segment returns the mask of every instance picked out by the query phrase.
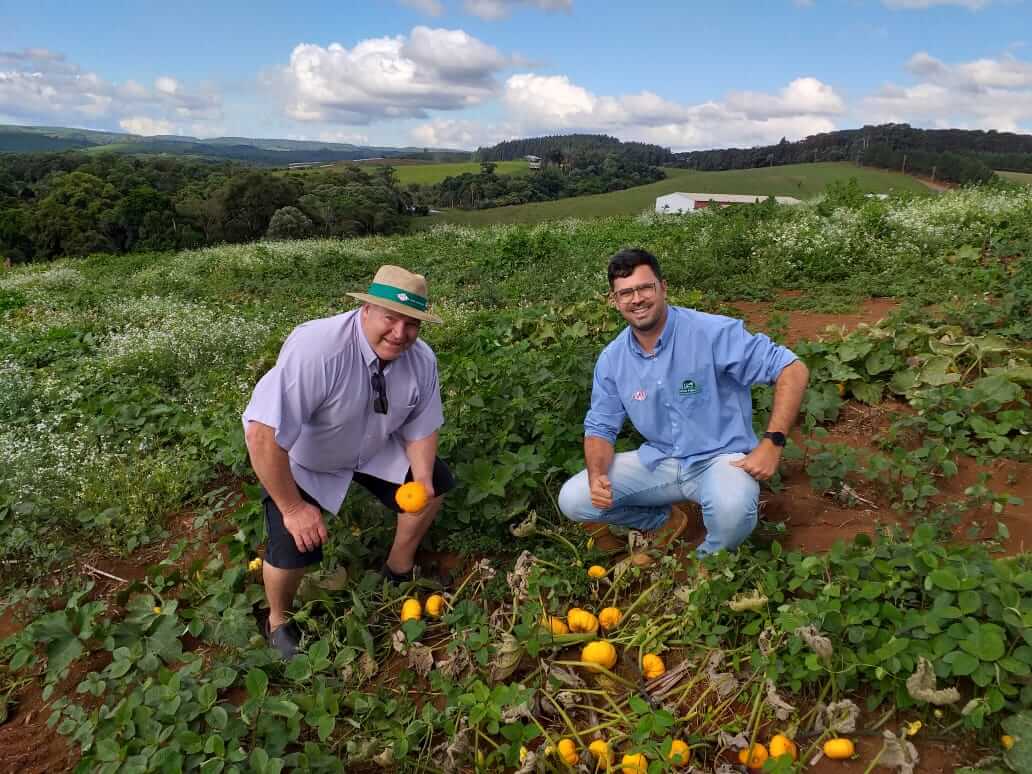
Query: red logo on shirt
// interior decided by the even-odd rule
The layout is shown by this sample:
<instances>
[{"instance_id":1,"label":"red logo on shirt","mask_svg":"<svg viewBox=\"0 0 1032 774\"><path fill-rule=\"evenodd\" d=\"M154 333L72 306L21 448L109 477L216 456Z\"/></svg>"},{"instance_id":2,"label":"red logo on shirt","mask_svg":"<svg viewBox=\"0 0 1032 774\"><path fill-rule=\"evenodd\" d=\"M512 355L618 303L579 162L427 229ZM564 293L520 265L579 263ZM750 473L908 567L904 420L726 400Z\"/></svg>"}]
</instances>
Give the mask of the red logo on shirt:
<instances>
[{"instance_id":1,"label":"red logo on shirt","mask_svg":"<svg viewBox=\"0 0 1032 774\"><path fill-rule=\"evenodd\" d=\"M636 401L643 401L647 398L647 394L645 390L638 390L632 395L632 399Z\"/></svg>"}]
</instances>

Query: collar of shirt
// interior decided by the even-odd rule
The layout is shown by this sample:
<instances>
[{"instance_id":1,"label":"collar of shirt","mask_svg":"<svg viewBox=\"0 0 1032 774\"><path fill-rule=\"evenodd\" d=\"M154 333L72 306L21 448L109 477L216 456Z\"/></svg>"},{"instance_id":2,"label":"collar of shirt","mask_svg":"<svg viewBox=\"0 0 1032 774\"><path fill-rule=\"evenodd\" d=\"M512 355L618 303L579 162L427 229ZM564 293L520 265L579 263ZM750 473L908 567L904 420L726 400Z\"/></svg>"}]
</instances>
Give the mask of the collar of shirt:
<instances>
[{"instance_id":1,"label":"collar of shirt","mask_svg":"<svg viewBox=\"0 0 1032 774\"><path fill-rule=\"evenodd\" d=\"M629 337L632 352L645 359L650 359L659 355L665 346L672 343L677 326L678 314L677 307L667 304L667 319L663 329L655 344L653 353L646 352L641 346L632 328Z\"/></svg>"},{"instance_id":2,"label":"collar of shirt","mask_svg":"<svg viewBox=\"0 0 1032 774\"><path fill-rule=\"evenodd\" d=\"M359 347L362 354L363 360L370 372L379 371L385 375L388 371L393 361L385 361L381 368L378 363L379 359L368 340L361 322L361 310L357 310L355 319L354 336L357 338Z\"/></svg>"}]
</instances>

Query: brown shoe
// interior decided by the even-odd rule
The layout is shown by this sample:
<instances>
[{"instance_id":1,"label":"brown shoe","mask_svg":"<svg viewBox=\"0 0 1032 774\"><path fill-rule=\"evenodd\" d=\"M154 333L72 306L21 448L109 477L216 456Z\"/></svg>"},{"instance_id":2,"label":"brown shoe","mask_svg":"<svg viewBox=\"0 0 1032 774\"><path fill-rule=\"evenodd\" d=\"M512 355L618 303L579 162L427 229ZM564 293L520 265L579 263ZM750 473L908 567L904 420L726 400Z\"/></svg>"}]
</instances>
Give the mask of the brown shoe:
<instances>
[{"instance_id":1,"label":"brown shoe","mask_svg":"<svg viewBox=\"0 0 1032 774\"><path fill-rule=\"evenodd\" d=\"M604 553L617 553L623 550L626 546L625 541L619 538L610 531L608 524L596 522L583 522L581 525L583 529L589 533L590 537L594 539L594 546Z\"/></svg>"},{"instance_id":2,"label":"brown shoe","mask_svg":"<svg viewBox=\"0 0 1032 774\"><path fill-rule=\"evenodd\" d=\"M630 558L633 564L639 567L649 567L657 561L647 550L657 550L661 553L665 552L685 531L688 525L688 516L681 508L674 506L666 522L656 529L644 534L648 544L646 550L634 552Z\"/></svg>"}]
</instances>

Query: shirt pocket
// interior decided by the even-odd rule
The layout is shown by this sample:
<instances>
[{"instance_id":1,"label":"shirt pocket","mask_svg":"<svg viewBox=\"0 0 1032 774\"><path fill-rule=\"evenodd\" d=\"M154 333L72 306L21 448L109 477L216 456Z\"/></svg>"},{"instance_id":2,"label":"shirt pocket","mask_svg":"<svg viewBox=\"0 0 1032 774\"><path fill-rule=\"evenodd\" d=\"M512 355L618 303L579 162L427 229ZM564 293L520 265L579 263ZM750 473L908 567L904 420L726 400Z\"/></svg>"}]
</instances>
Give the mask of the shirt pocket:
<instances>
[{"instance_id":1,"label":"shirt pocket","mask_svg":"<svg viewBox=\"0 0 1032 774\"><path fill-rule=\"evenodd\" d=\"M409 393L406 405L407 409L414 409L419 404L420 398L420 393L418 388L413 388Z\"/></svg>"}]
</instances>

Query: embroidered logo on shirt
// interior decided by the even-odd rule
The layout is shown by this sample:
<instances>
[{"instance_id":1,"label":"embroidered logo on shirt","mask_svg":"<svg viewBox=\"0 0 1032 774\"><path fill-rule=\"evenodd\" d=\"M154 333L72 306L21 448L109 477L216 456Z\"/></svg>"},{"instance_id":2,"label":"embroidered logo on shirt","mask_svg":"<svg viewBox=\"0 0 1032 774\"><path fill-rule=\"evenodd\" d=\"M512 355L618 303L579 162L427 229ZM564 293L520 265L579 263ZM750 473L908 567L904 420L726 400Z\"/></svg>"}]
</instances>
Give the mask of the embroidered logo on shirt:
<instances>
[{"instance_id":1,"label":"embroidered logo on shirt","mask_svg":"<svg viewBox=\"0 0 1032 774\"><path fill-rule=\"evenodd\" d=\"M645 390L639 390L632 394L632 399L636 401L643 401L647 398L647 394Z\"/></svg>"},{"instance_id":2,"label":"embroidered logo on shirt","mask_svg":"<svg viewBox=\"0 0 1032 774\"><path fill-rule=\"evenodd\" d=\"M401 292L403 293L398 293L396 296L400 301L405 302L409 300L409 296L405 293Z\"/></svg>"},{"instance_id":3,"label":"embroidered logo on shirt","mask_svg":"<svg viewBox=\"0 0 1032 774\"><path fill-rule=\"evenodd\" d=\"M694 395L699 392L699 388L693 380L688 379L682 382L679 391L679 395Z\"/></svg>"}]
</instances>

